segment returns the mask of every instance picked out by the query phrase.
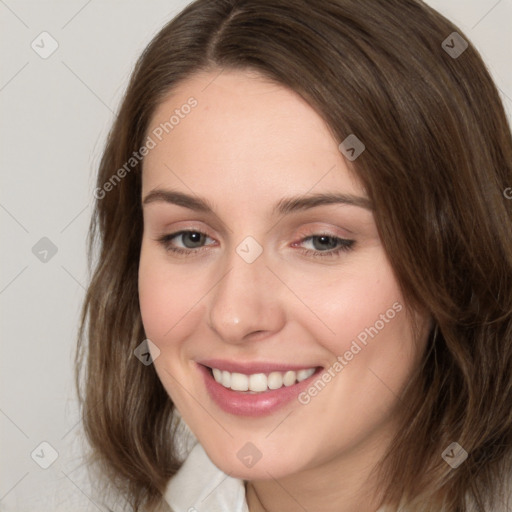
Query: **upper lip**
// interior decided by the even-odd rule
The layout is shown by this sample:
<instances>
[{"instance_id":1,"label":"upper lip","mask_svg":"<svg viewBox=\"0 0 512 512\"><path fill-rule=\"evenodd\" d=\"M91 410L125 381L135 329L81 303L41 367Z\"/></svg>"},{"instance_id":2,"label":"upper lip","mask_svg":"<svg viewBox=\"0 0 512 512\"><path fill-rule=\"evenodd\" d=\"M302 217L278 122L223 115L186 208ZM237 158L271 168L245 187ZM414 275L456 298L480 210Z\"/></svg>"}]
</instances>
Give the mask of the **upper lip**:
<instances>
[{"instance_id":1,"label":"upper lip","mask_svg":"<svg viewBox=\"0 0 512 512\"><path fill-rule=\"evenodd\" d=\"M319 365L309 364L295 364L283 363L267 362L263 361L259 362L244 362L214 359L196 361L197 363L210 368L214 368L232 373L239 373L249 375L259 373L270 373L274 371L282 372L291 371L295 371L312 368L317 368Z\"/></svg>"}]
</instances>

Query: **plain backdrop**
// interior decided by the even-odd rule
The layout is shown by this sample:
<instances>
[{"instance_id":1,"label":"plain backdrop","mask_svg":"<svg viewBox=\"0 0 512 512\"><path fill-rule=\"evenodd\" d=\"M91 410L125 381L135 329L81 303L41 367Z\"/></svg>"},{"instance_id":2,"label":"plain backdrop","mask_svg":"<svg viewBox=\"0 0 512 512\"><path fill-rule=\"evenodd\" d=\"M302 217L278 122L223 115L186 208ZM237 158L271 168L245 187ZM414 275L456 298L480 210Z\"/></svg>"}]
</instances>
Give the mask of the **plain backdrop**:
<instances>
[{"instance_id":1,"label":"plain backdrop","mask_svg":"<svg viewBox=\"0 0 512 512\"><path fill-rule=\"evenodd\" d=\"M80 0L42 1L0 0L0 164L2 183L0 191L0 218L2 237L0 285L1 337L0 372L0 510L32 511L97 510L87 485L80 475L80 423L73 381L73 361L79 311L86 287L86 237L93 201L94 177L106 136L136 58L159 29L189 2L178 0ZM512 0L427 0L431 5L457 24L478 48L498 86L510 120L512 116ZM51 44L58 44L57 51L43 59L39 53L51 50ZM40 466L51 462L56 458L46 470Z\"/></svg>"}]
</instances>

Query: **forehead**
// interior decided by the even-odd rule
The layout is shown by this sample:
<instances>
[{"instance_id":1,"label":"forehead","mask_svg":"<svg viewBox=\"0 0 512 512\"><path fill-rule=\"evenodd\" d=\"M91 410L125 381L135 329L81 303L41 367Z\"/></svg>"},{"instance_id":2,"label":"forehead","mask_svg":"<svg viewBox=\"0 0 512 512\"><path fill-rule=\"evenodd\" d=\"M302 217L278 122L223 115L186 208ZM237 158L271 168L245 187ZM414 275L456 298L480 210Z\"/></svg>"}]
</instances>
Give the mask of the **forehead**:
<instances>
[{"instance_id":1,"label":"forehead","mask_svg":"<svg viewBox=\"0 0 512 512\"><path fill-rule=\"evenodd\" d=\"M279 84L274 83L251 71L224 71L195 74L178 84L164 101L156 109L147 132L157 143L144 159L143 174L143 195L156 186L167 185L182 189L186 186L201 195L223 196L228 192L237 192L249 197L268 197L273 194L305 194L313 188L321 187L322 191L336 189L348 193L362 193L362 187L338 149L339 141L335 140L327 125L311 106L295 92Z\"/></svg>"}]
</instances>

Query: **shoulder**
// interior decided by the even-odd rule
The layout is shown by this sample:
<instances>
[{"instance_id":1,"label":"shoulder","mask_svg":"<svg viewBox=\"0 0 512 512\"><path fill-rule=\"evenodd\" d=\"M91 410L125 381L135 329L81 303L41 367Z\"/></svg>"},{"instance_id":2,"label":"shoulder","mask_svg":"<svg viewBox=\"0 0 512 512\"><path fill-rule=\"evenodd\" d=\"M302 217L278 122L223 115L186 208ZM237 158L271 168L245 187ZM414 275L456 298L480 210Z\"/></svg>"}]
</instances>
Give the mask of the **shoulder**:
<instances>
[{"instance_id":1,"label":"shoulder","mask_svg":"<svg viewBox=\"0 0 512 512\"><path fill-rule=\"evenodd\" d=\"M174 512L227 512L248 512L245 496L245 489L243 480L236 479L227 475L214 465L199 442L190 451L178 472L170 479L165 492L164 498Z\"/></svg>"}]
</instances>

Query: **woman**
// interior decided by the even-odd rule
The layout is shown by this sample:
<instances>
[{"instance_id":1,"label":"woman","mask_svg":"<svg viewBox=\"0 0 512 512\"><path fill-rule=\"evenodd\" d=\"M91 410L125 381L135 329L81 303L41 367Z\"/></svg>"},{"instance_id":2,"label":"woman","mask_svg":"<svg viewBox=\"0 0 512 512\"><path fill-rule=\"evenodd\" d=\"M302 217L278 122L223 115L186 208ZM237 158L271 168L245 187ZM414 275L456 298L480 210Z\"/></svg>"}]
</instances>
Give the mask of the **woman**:
<instances>
[{"instance_id":1,"label":"woman","mask_svg":"<svg viewBox=\"0 0 512 512\"><path fill-rule=\"evenodd\" d=\"M511 203L503 194L512 181L512 137L498 93L477 51L454 25L420 1L292 0L199 0L189 5L154 38L137 63L102 159L95 192L96 208L90 231L90 252L98 236L99 252L83 310L77 366L86 358L83 393L84 425L95 460L135 510L229 511L416 511L507 510L511 468L512 280ZM193 432L192 446L180 445L182 427Z\"/></svg>"}]
</instances>

